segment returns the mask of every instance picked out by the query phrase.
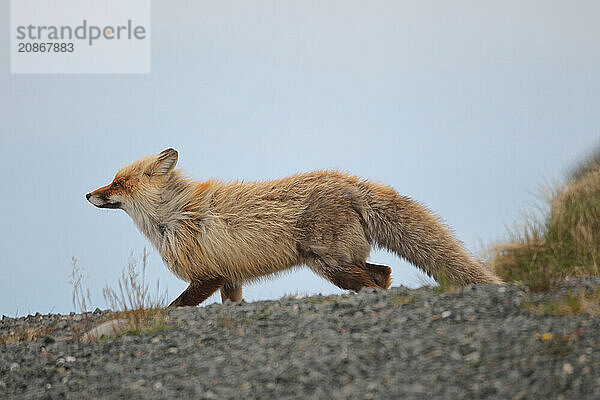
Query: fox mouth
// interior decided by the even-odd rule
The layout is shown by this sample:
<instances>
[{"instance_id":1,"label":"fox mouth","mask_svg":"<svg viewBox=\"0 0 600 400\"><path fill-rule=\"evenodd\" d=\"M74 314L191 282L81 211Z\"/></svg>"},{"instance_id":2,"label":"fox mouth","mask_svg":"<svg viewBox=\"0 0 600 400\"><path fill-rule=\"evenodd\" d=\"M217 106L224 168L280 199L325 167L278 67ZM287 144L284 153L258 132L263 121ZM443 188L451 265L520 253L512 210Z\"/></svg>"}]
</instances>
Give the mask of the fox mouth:
<instances>
[{"instance_id":1,"label":"fox mouth","mask_svg":"<svg viewBox=\"0 0 600 400\"><path fill-rule=\"evenodd\" d=\"M99 208L101 208L116 209L121 208L122 204L121 202L115 201L111 201L105 197L103 196L92 196L89 192L86 196L86 198L90 203Z\"/></svg>"},{"instance_id":2,"label":"fox mouth","mask_svg":"<svg viewBox=\"0 0 600 400\"><path fill-rule=\"evenodd\" d=\"M103 208L116 209L121 208L121 205L123 205L119 202L107 202L100 205L95 205L99 208Z\"/></svg>"}]
</instances>

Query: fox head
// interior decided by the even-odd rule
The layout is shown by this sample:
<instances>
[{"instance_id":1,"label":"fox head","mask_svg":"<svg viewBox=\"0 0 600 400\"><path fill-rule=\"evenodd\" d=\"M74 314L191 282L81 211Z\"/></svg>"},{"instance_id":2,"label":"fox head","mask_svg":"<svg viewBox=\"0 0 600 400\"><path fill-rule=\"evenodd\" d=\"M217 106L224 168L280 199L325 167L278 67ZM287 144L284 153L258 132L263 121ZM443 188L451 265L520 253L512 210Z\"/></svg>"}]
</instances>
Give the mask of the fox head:
<instances>
[{"instance_id":1,"label":"fox head","mask_svg":"<svg viewBox=\"0 0 600 400\"><path fill-rule=\"evenodd\" d=\"M112 182L108 185L100 188L90 193L86 194L86 199L95 206L101 208L122 209L129 213L131 212L133 207L141 201L160 197L161 188L166 185L178 159L178 154L176 150L170 148L163 151L159 154L142 158L125 167L118 171Z\"/></svg>"}]
</instances>

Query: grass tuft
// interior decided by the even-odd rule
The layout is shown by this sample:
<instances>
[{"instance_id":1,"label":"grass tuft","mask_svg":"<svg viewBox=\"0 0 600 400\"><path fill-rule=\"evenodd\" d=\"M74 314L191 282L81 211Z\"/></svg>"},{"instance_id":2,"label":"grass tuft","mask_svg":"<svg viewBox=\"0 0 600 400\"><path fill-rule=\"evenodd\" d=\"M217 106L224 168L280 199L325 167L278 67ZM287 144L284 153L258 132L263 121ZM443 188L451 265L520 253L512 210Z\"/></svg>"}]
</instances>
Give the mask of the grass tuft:
<instances>
[{"instance_id":1,"label":"grass tuft","mask_svg":"<svg viewBox=\"0 0 600 400\"><path fill-rule=\"evenodd\" d=\"M133 251L127 265L122 271L121 276L115 289L107 284L103 290L103 296L108 307L113 311L104 322L115 320L127 320L127 326L119 332L115 332L116 336L127 334L138 334L166 329L168 318L165 308L167 304L168 295L167 291L161 291L158 280L155 288L151 291L151 286L146 279L146 270L148 258L148 251L144 248L140 259L135 258ZM74 323L74 340L80 340L85 332L89 332L93 326L89 323L87 307L91 302L89 289L84 290L84 282L85 278L82 268L78 266L77 260L73 257L71 282L73 289L73 304L76 312L81 312L83 317L83 326ZM139 267L141 262L141 272Z\"/></svg>"},{"instance_id":2,"label":"grass tuft","mask_svg":"<svg viewBox=\"0 0 600 400\"><path fill-rule=\"evenodd\" d=\"M72 257L71 279L69 281L73 288L72 295L72 300L75 313L79 312L82 316L81 322L77 323L71 318L70 322L73 330L74 339L78 340L88 331L92 328L92 324L89 319L88 314L88 305L92 303L90 289L86 288L84 282L87 277L84 272L83 268L79 266L77 258Z\"/></svg>"},{"instance_id":3,"label":"grass tuft","mask_svg":"<svg viewBox=\"0 0 600 400\"><path fill-rule=\"evenodd\" d=\"M547 351L555 356L563 357L573 353L573 344L580 339L582 332L582 328L580 327L570 334L561 334L559 333L555 334L548 332L541 334L536 332L535 337L539 344L541 349Z\"/></svg>"},{"instance_id":4,"label":"grass tuft","mask_svg":"<svg viewBox=\"0 0 600 400\"><path fill-rule=\"evenodd\" d=\"M165 325L168 318L165 309L167 304L168 294L166 290L161 292L160 285L157 280L155 290L151 291L150 285L146 280L146 272L148 253L144 247L141 258L141 271L138 270L138 261L132 253L127 266L123 270L115 290L107 284L103 290L103 295L106 303L115 313L111 314L110 319L126 319L129 323L129 328L125 332L135 332L139 333Z\"/></svg>"},{"instance_id":5,"label":"grass tuft","mask_svg":"<svg viewBox=\"0 0 600 400\"><path fill-rule=\"evenodd\" d=\"M456 293L460 291L461 287L448 278L445 273L440 273L438 278L436 281L438 286L433 286L432 289L434 292L439 294L446 293Z\"/></svg>"},{"instance_id":6,"label":"grass tuft","mask_svg":"<svg viewBox=\"0 0 600 400\"><path fill-rule=\"evenodd\" d=\"M34 323L33 324L24 326L15 327L15 330L12 329L7 332L0 334L0 345L8 345L21 344L36 340L50 333L51 327L39 325Z\"/></svg>"},{"instance_id":7,"label":"grass tuft","mask_svg":"<svg viewBox=\"0 0 600 400\"><path fill-rule=\"evenodd\" d=\"M390 302L395 305L398 306L406 305L414 303L416 299L415 298L414 296L406 295L393 295L391 296L390 297Z\"/></svg>"},{"instance_id":8,"label":"grass tuft","mask_svg":"<svg viewBox=\"0 0 600 400\"><path fill-rule=\"evenodd\" d=\"M600 289L597 289L592 292L588 292L581 290L576 292L572 291L559 297L547 299L543 301L524 301L522 307L528 311L540 315L552 315L559 316L585 314L592 316L596 316L600 315Z\"/></svg>"},{"instance_id":9,"label":"grass tuft","mask_svg":"<svg viewBox=\"0 0 600 400\"><path fill-rule=\"evenodd\" d=\"M523 225L516 227L510 235L510 242L494 246L489 252L489 264L503 280L523 283L533 291L546 291L556 287L557 283L569 277L596 276L600 274L600 164L594 158L585 167L580 167L565 185L555 187L549 191L546 202L546 210L539 214L527 214Z\"/></svg>"}]
</instances>

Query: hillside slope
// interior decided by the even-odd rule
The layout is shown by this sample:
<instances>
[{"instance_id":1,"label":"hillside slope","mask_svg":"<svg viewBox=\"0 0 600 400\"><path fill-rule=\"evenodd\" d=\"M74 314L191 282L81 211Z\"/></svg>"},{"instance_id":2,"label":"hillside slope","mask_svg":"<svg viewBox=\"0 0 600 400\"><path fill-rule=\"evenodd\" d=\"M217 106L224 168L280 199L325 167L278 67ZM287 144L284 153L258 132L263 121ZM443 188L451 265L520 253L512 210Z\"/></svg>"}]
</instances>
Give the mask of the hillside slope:
<instances>
[{"instance_id":1,"label":"hillside slope","mask_svg":"<svg viewBox=\"0 0 600 400\"><path fill-rule=\"evenodd\" d=\"M600 318L583 312L575 299L592 299L600 293L600 278L582 278L561 283L559 289L543 294L533 294L516 285L467 287L454 292L439 294L429 288L414 290L396 287L384 292L365 290L360 293L326 297L288 298L272 301L169 310L168 328L134 335L126 335L93 344L74 341L72 328L83 321L82 316L39 315L16 319L3 317L0 327L0 335L52 326L46 334L32 341L14 344L0 344L0 399L62 398L83 399L100 398L289 399L323 398L342 399L396 398L436 399L461 398L597 398L600 376ZM98 312L87 317L94 324L106 319L110 312ZM592 305L587 311L593 314L598 310Z\"/></svg>"}]
</instances>

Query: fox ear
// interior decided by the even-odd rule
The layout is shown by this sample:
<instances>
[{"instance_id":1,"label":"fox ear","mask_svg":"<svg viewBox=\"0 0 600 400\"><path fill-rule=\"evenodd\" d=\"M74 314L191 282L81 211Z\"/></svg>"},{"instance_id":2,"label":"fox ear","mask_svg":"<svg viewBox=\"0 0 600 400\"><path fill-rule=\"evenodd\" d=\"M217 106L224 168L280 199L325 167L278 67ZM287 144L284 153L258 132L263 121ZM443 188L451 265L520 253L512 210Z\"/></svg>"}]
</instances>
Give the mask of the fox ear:
<instances>
[{"instance_id":1,"label":"fox ear","mask_svg":"<svg viewBox=\"0 0 600 400\"><path fill-rule=\"evenodd\" d=\"M157 160L152 171L157 174L165 174L171 171L175 166L177 162L178 158L178 152L172 148L168 148L157 155Z\"/></svg>"}]
</instances>

